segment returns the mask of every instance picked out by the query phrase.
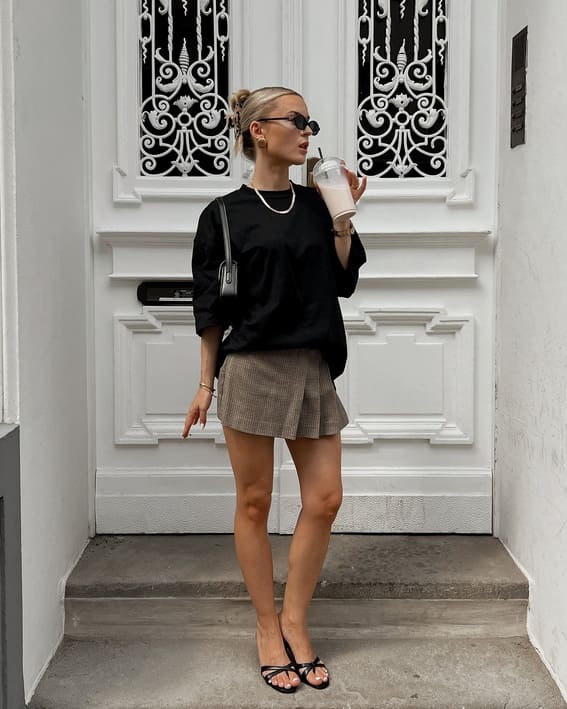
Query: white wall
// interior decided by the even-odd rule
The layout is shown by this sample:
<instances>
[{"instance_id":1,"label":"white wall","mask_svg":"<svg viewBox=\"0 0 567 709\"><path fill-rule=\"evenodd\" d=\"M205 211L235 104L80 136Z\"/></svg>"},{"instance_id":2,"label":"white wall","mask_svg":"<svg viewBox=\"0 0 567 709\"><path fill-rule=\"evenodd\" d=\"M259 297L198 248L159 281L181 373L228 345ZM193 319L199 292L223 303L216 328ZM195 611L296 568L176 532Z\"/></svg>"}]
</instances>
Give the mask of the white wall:
<instances>
[{"instance_id":1,"label":"white wall","mask_svg":"<svg viewBox=\"0 0 567 709\"><path fill-rule=\"evenodd\" d=\"M498 536L530 577L530 602L528 622L529 636L567 697L567 483L567 328L567 261L565 171L567 152L566 118L567 114L567 55L563 33L567 22L567 4L562 0L505 0L503 42L500 201L500 226L497 256L499 279L497 307L496 519ZM528 24L527 143L513 150L509 149L510 63L511 37Z\"/></svg>"},{"instance_id":2,"label":"white wall","mask_svg":"<svg viewBox=\"0 0 567 709\"><path fill-rule=\"evenodd\" d=\"M63 630L63 582L88 540L87 434L86 299L85 292L86 214L84 192L86 174L83 115L82 3L77 0L17 0L14 4L17 238L20 351L20 387L24 678L27 699L61 639Z\"/></svg>"}]
</instances>

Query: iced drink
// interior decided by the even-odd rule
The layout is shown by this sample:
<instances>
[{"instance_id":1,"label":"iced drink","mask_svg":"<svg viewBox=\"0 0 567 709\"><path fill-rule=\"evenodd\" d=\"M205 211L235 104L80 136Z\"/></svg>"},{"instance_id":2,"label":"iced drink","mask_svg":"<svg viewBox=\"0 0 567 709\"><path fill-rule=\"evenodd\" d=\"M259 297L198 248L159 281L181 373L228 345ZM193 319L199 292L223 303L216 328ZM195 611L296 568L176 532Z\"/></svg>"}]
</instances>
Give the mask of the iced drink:
<instances>
[{"instance_id":1,"label":"iced drink","mask_svg":"<svg viewBox=\"0 0 567 709\"><path fill-rule=\"evenodd\" d=\"M318 161L313 168L313 178L320 191L333 220L348 219L356 213L356 207L352 195L345 170L343 161L335 157L326 157Z\"/></svg>"}]
</instances>

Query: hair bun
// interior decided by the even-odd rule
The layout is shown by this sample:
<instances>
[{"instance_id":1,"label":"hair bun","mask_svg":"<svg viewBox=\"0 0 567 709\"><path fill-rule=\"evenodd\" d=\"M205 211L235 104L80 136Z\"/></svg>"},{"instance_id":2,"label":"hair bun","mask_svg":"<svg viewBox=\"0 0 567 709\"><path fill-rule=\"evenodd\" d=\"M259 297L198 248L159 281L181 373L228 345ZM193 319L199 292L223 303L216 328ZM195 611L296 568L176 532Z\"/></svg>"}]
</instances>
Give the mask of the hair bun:
<instances>
[{"instance_id":1,"label":"hair bun","mask_svg":"<svg viewBox=\"0 0 567 709\"><path fill-rule=\"evenodd\" d=\"M230 105L233 112L237 110L242 108L246 100L250 95L250 90L246 89L240 89L232 94L230 101Z\"/></svg>"},{"instance_id":2,"label":"hair bun","mask_svg":"<svg viewBox=\"0 0 567 709\"><path fill-rule=\"evenodd\" d=\"M235 137L238 138L242 132L241 127L240 112L245 102L251 93L248 89L240 89L232 94L230 101L230 105L233 113L227 116L229 124L235 131Z\"/></svg>"}]
</instances>

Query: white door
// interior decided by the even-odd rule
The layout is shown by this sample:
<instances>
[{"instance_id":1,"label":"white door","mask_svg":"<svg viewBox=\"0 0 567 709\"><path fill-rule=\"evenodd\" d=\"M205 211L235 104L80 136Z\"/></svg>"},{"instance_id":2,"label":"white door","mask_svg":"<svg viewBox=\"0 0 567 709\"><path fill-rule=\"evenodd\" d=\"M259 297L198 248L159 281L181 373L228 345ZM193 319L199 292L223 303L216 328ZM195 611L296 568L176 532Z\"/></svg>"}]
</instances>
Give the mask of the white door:
<instances>
[{"instance_id":1,"label":"white door","mask_svg":"<svg viewBox=\"0 0 567 709\"><path fill-rule=\"evenodd\" d=\"M213 409L207 427L182 442L179 432L199 375L199 343L189 305L142 305L136 296L139 283L189 279L192 238L201 209L213 197L239 186L251 167L240 159L232 161L224 123L227 95L235 88L283 84L301 91L323 129L311 147L342 156L370 181L355 221L369 255L354 296L342 303L349 345L349 362L337 386L351 419L343 434L344 503L335 525L336 532L492 532L493 319L493 248L498 4L486 0L420 0L93 0L90 6L92 99L91 103L97 371L97 533L231 532L235 491L222 431ZM286 446L277 441L271 531L291 532L300 506L294 469ZM296 169L292 178L305 183L305 169Z\"/></svg>"}]
</instances>

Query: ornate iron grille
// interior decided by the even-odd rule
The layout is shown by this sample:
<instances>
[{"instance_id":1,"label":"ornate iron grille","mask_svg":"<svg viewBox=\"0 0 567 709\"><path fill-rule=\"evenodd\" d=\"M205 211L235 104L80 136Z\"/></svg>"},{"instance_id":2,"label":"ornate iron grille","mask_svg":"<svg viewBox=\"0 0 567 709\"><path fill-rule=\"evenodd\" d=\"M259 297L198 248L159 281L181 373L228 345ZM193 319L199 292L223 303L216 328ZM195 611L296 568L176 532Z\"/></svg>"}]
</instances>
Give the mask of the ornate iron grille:
<instances>
[{"instance_id":1,"label":"ornate iron grille","mask_svg":"<svg viewBox=\"0 0 567 709\"><path fill-rule=\"evenodd\" d=\"M445 177L447 163L447 121L446 88L448 43L447 38L447 0L358 0L358 106L357 157L359 173L382 178L410 178Z\"/></svg>"},{"instance_id":2,"label":"ornate iron grille","mask_svg":"<svg viewBox=\"0 0 567 709\"><path fill-rule=\"evenodd\" d=\"M230 146L226 116L229 111L228 100L229 66L229 27L228 0L139 0L140 94L140 171L142 175L161 176L223 176L229 174L230 160Z\"/></svg>"}]
</instances>

